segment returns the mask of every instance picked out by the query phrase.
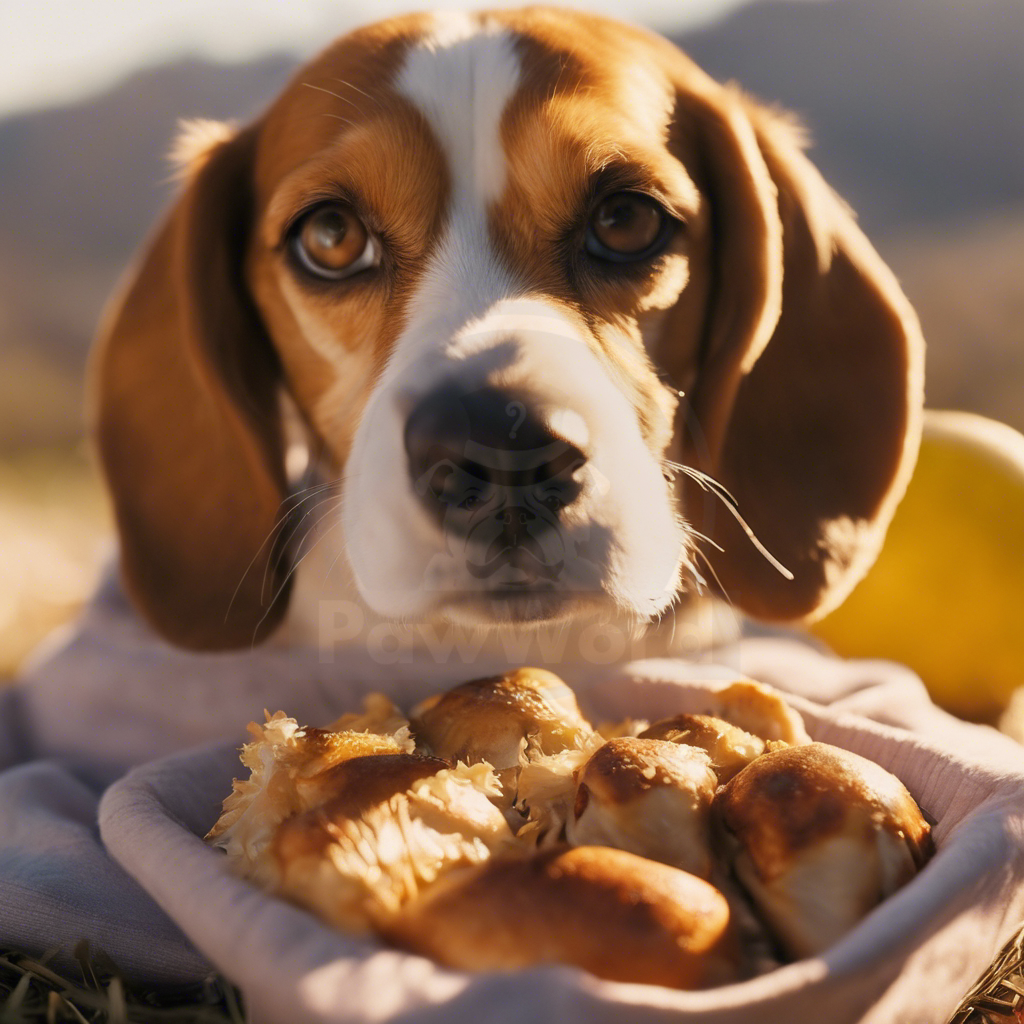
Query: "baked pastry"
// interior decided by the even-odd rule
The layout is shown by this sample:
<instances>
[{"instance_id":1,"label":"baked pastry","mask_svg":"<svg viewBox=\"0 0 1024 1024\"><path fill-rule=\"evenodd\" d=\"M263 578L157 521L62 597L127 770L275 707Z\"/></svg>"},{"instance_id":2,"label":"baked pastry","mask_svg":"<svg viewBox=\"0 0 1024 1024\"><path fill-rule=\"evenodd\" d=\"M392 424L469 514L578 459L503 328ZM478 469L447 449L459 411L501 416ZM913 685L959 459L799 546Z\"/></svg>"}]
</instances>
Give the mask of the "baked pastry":
<instances>
[{"instance_id":1,"label":"baked pastry","mask_svg":"<svg viewBox=\"0 0 1024 1024\"><path fill-rule=\"evenodd\" d=\"M728 903L713 886L685 872L623 852L601 847L557 848L524 858L492 860L476 868L451 873L389 923L384 932L393 942L453 967L474 970L508 970L544 963L570 963L606 979L692 989L728 983L739 976L739 951L730 927Z\"/></svg>"},{"instance_id":2,"label":"baked pastry","mask_svg":"<svg viewBox=\"0 0 1024 1024\"><path fill-rule=\"evenodd\" d=\"M873 762L845 750L819 742L767 752L734 777L716 797L714 809L732 849L734 872L789 956L797 958L818 954L838 940L877 904L910 880L932 853L931 829L911 796L897 778Z\"/></svg>"},{"instance_id":3,"label":"baked pastry","mask_svg":"<svg viewBox=\"0 0 1024 1024\"><path fill-rule=\"evenodd\" d=\"M765 752L766 741L712 715L682 714L670 718L658 721L639 733L639 738L666 741L698 748L705 751L719 782L724 784L749 763Z\"/></svg>"},{"instance_id":4,"label":"baked pastry","mask_svg":"<svg viewBox=\"0 0 1024 1024\"><path fill-rule=\"evenodd\" d=\"M551 754L565 749L582 747L593 734L592 727L582 716L572 690L555 674L541 669L523 668L498 676L470 681L422 702L413 712L412 726L416 741L441 757L473 763L486 760L496 771L519 767L521 754L530 746L542 754Z\"/></svg>"},{"instance_id":5,"label":"baked pastry","mask_svg":"<svg viewBox=\"0 0 1024 1024\"><path fill-rule=\"evenodd\" d=\"M224 849L240 871L267 885L270 881L270 864L265 853L276 829L285 819L319 805L330 797L334 786L330 769L349 758L377 754L396 754L413 750L407 728L400 727L393 735L303 727L280 711L267 717L265 724L249 723L248 730L252 740L241 749L241 762L251 773L248 779L234 781L232 793L224 800L222 814L206 838Z\"/></svg>"},{"instance_id":6,"label":"baked pastry","mask_svg":"<svg viewBox=\"0 0 1024 1024\"><path fill-rule=\"evenodd\" d=\"M454 967L505 970L540 963L572 963L608 979L694 988L723 983L776 967L778 949L791 958L814 954L832 943L919 868L931 851L930 828L902 784L878 765L839 749L810 741L799 715L768 687L745 680L710 691L695 702L699 710L653 723L628 719L597 733L582 715L571 690L549 671L522 669L502 676L472 681L422 703L409 719L382 694L368 696L361 712L343 715L327 729L307 728L280 712L249 728L252 740L241 749L250 777L236 782L208 839L225 849L235 870L348 931L376 933Z\"/></svg>"},{"instance_id":7,"label":"baked pastry","mask_svg":"<svg viewBox=\"0 0 1024 1024\"><path fill-rule=\"evenodd\" d=\"M337 794L320 806L287 819L276 830L269 853L275 889L339 927L355 932L381 927L419 892L456 867L484 862L495 852L512 847L513 837L502 814L492 800L499 792L493 774L486 765L448 767L444 760L412 754L385 754L354 758L332 769L338 785Z\"/></svg>"},{"instance_id":8,"label":"baked pastry","mask_svg":"<svg viewBox=\"0 0 1024 1024\"><path fill-rule=\"evenodd\" d=\"M655 739L620 737L604 743L577 773L573 808L566 825L566 837L573 846L605 846L627 851L682 869L706 880L711 874L710 811L718 781L705 750Z\"/></svg>"},{"instance_id":9,"label":"baked pastry","mask_svg":"<svg viewBox=\"0 0 1024 1024\"><path fill-rule=\"evenodd\" d=\"M763 740L781 741L791 745L811 742L801 718L777 692L764 684L747 679L736 681L706 694L696 712L722 719Z\"/></svg>"},{"instance_id":10,"label":"baked pastry","mask_svg":"<svg viewBox=\"0 0 1024 1024\"><path fill-rule=\"evenodd\" d=\"M570 750L587 750L601 741L581 713L572 690L556 675L543 669L522 668L503 675L470 681L426 700L413 711L411 725L417 744L435 755L451 761L486 762L493 768L501 781L505 795L504 806L509 808L516 801L519 770L529 760Z\"/></svg>"}]
</instances>

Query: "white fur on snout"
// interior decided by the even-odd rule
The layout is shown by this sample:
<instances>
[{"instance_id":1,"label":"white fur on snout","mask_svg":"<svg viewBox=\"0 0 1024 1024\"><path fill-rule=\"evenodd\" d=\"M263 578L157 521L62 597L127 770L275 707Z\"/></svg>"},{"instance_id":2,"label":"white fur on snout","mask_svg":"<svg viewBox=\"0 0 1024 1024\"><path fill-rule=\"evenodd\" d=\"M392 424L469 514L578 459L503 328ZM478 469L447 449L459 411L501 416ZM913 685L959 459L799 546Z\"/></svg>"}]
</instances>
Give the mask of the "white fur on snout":
<instances>
[{"instance_id":1,"label":"white fur on snout","mask_svg":"<svg viewBox=\"0 0 1024 1024\"><path fill-rule=\"evenodd\" d=\"M489 580L476 579L466 567L486 559L459 531L449 531L425 510L409 479L403 437L408 405L400 399L411 391L424 395L445 378L460 381L467 387L497 387L532 396L531 412L554 425L559 419L586 437L587 460L575 477L583 488L574 502L559 514L555 538L549 534L536 543L537 550L563 564L553 588L566 594L567 605L612 604L641 620L657 615L671 603L678 585L683 536L659 464L643 442L635 411L575 326L554 307L539 300L503 300L482 317L471 319L446 342L440 340L417 361L393 363L380 382L358 431L346 474L343 520L352 566L364 599L380 614L408 617L427 616L438 611L459 619L459 608L446 605L448 596L487 591ZM486 372L481 378L473 365L483 357ZM486 358L499 351L503 357L492 362Z\"/></svg>"}]
</instances>

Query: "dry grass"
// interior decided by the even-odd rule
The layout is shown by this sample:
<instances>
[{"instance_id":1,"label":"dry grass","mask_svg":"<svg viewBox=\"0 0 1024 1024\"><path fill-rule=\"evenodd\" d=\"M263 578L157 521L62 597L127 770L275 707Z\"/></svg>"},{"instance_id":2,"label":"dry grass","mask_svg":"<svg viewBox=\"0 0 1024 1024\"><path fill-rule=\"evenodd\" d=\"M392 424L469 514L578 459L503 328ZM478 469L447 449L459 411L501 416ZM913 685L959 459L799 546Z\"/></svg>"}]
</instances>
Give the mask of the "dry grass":
<instances>
[{"instance_id":1,"label":"dry grass","mask_svg":"<svg viewBox=\"0 0 1024 1024\"><path fill-rule=\"evenodd\" d=\"M246 1024L239 993L229 983L214 975L193 991L163 998L127 987L112 963L99 952L91 953L86 944L81 944L74 952L79 970L63 973L48 967L53 952L36 959L17 952L0 950L0 1024L181 1024Z\"/></svg>"},{"instance_id":2,"label":"dry grass","mask_svg":"<svg viewBox=\"0 0 1024 1024\"><path fill-rule=\"evenodd\" d=\"M94 469L81 448L23 452L0 460L0 680L12 675L26 656L56 627L71 619L91 593L111 537L110 510Z\"/></svg>"},{"instance_id":3,"label":"dry grass","mask_svg":"<svg viewBox=\"0 0 1024 1024\"><path fill-rule=\"evenodd\" d=\"M965 998L948 1024L1020 1024L1024 1019L1024 928L1022 928L1003 948L985 973Z\"/></svg>"}]
</instances>

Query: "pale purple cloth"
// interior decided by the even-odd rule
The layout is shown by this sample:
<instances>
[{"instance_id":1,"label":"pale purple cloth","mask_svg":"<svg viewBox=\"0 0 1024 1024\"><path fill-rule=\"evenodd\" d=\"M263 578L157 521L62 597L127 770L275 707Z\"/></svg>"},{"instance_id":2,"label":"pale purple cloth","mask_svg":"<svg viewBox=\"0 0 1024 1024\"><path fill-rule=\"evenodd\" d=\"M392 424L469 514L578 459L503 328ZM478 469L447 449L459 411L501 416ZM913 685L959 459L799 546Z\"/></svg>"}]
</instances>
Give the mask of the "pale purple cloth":
<instances>
[{"instance_id":1,"label":"pale purple cloth","mask_svg":"<svg viewBox=\"0 0 1024 1024\"><path fill-rule=\"evenodd\" d=\"M246 722L278 707L313 724L358 707L363 693L382 688L403 704L493 666L380 665L358 655L325 664L316 652L265 648L236 655L194 656L167 647L142 628L115 591L108 590L64 642L33 665L16 688L0 695L0 772L0 942L40 951L86 937L112 955L130 978L154 984L197 982L214 965L240 984L257 1021L422 1022L576 1021L633 1023L678 1020L897 1024L943 1024L961 996L1024 914L1024 750L992 730L962 724L934 708L914 675L886 662L841 662L799 641L778 637L752 638L715 652L715 665L669 660L565 670L587 711L598 716L661 715L683 710L693 694L714 681L744 673L792 692L813 736L863 753L897 773L937 821L938 855L921 876L877 910L822 960L805 960L743 985L697 994L603 982L563 967L510 975L465 975L330 931L309 916L228 875L220 855L201 842L238 770L237 750ZM139 766L108 788L98 813L105 849L98 838L96 805L102 785L134 764Z\"/></svg>"}]
</instances>

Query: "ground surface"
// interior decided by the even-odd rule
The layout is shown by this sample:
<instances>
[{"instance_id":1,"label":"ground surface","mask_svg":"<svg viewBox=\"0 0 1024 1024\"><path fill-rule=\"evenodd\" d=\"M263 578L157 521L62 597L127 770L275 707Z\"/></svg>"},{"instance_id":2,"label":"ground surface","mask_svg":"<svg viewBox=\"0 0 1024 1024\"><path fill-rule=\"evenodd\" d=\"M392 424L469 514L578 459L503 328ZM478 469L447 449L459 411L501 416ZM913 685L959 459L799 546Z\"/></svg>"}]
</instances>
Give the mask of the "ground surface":
<instances>
[{"instance_id":1,"label":"ground surface","mask_svg":"<svg viewBox=\"0 0 1024 1024\"><path fill-rule=\"evenodd\" d=\"M244 1024L246 1019L237 992L219 978L211 977L200 989L163 998L125 987L120 978L105 964L102 954L91 954L88 949L77 949L78 971L59 973L47 966L47 956L34 959L14 951L0 949L0 1024L63 1024L68 1021L77 1024L233 1024Z\"/></svg>"}]
</instances>

